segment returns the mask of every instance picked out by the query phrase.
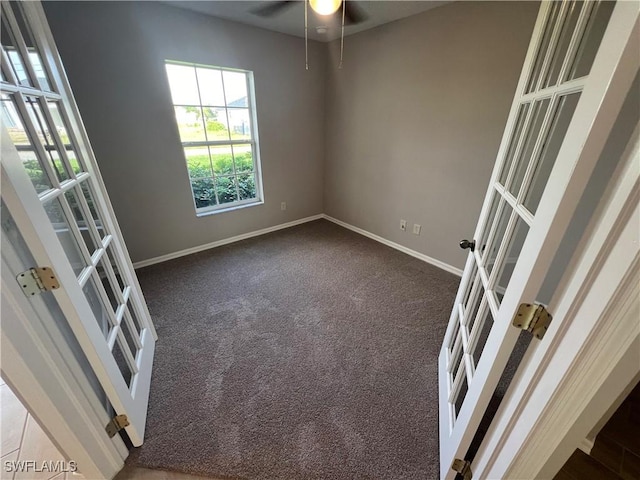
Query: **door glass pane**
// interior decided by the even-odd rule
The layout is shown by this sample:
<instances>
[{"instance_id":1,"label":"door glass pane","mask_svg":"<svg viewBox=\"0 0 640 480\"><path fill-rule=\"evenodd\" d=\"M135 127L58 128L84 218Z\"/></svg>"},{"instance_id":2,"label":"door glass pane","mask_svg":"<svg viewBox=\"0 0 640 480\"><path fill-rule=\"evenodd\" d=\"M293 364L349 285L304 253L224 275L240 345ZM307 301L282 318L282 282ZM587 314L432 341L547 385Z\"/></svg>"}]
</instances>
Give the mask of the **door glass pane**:
<instances>
[{"instance_id":1,"label":"door glass pane","mask_svg":"<svg viewBox=\"0 0 640 480\"><path fill-rule=\"evenodd\" d=\"M449 367L449 371L454 372L458 370L462 356L463 351L462 344L462 340L460 331L459 331L455 342L451 352L451 357Z\"/></svg>"},{"instance_id":2,"label":"door glass pane","mask_svg":"<svg viewBox=\"0 0 640 480\"><path fill-rule=\"evenodd\" d=\"M551 2L550 10L545 24L544 31L539 44L534 63L527 86L526 92L530 93L537 89L538 81L541 77L543 73L542 70L545 57L549 48L551 38L563 2Z\"/></svg>"},{"instance_id":3,"label":"door glass pane","mask_svg":"<svg viewBox=\"0 0 640 480\"><path fill-rule=\"evenodd\" d=\"M62 161L56 146L51 132L52 130L46 121L37 98L28 96L25 99L29 113L29 116L38 137L45 151L49 155L49 160L58 179L61 182L70 178L70 175Z\"/></svg>"},{"instance_id":4,"label":"door glass pane","mask_svg":"<svg viewBox=\"0 0 640 480\"><path fill-rule=\"evenodd\" d=\"M473 303L470 307L470 310L466 310L467 313L466 318L466 326L468 335L470 335L477 317L477 315L485 293L484 287L481 283L478 277L479 285L478 292L474 295L474 299Z\"/></svg>"},{"instance_id":5,"label":"door glass pane","mask_svg":"<svg viewBox=\"0 0 640 480\"><path fill-rule=\"evenodd\" d=\"M504 236L512 213L512 208L505 200L502 206L502 210L493 229L494 233L490 245L487 250L487 254L484 260L484 264L489 275L492 272L497 255L504 240Z\"/></svg>"},{"instance_id":6,"label":"door glass pane","mask_svg":"<svg viewBox=\"0 0 640 480\"><path fill-rule=\"evenodd\" d=\"M468 384L467 380L466 375L463 368L461 373L463 376L462 382L459 390L456 395L454 404L456 417L458 416L462 406L465 398L468 391Z\"/></svg>"},{"instance_id":7,"label":"door glass pane","mask_svg":"<svg viewBox=\"0 0 640 480\"><path fill-rule=\"evenodd\" d=\"M6 16L3 13L2 18L2 27L0 30L1 40L2 46L6 53L14 75L19 85L26 86L31 86L31 82L28 76L23 59L17 48L16 40L13 31L9 28L9 24Z\"/></svg>"},{"instance_id":8,"label":"door glass pane","mask_svg":"<svg viewBox=\"0 0 640 480\"><path fill-rule=\"evenodd\" d=\"M41 88L47 91L53 91L44 68L40 53L34 40L34 37L29 27L25 21L22 14L20 2L14 2L10 2L18 27L27 48L29 59Z\"/></svg>"},{"instance_id":9,"label":"door glass pane","mask_svg":"<svg viewBox=\"0 0 640 480\"><path fill-rule=\"evenodd\" d=\"M471 271L468 276L470 280L468 284L465 288L465 293L461 303L466 306L472 290L475 284L480 281L479 275L477 275L477 265L474 261L472 265Z\"/></svg>"},{"instance_id":10,"label":"door glass pane","mask_svg":"<svg viewBox=\"0 0 640 480\"><path fill-rule=\"evenodd\" d=\"M502 171L499 178L499 182L504 186L506 183L510 169L514 159L517 147L523 131L525 121L530 107L530 103L520 104L513 133L511 137Z\"/></svg>"},{"instance_id":11,"label":"door glass pane","mask_svg":"<svg viewBox=\"0 0 640 480\"><path fill-rule=\"evenodd\" d=\"M9 133L9 135L15 146L23 163L23 165L37 193L41 193L52 188L51 182L48 177L42 163L38 157L25 129L15 104L9 96L2 94L2 120Z\"/></svg>"},{"instance_id":12,"label":"door glass pane","mask_svg":"<svg viewBox=\"0 0 640 480\"><path fill-rule=\"evenodd\" d=\"M55 129L57 132L64 147L68 159L74 173L80 173L82 169L79 163L75 149L71 141L68 130L61 112L61 109L58 102L54 101L48 101L47 104Z\"/></svg>"},{"instance_id":13,"label":"door glass pane","mask_svg":"<svg viewBox=\"0 0 640 480\"><path fill-rule=\"evenodd\" d=\"M550 68L545 84L546 87L557 85L561 69L566 57L567 53L576 25L585 2L571 2L568 13L565 18L557 46L554 50Z\"/></svg>"},{"instance_id":14,"label":"door glass pane","mask_svg":"<svg viewBox=\"0 0 640 480\"><path fill-rule=\"evenodd\" d=\"M491 232L491 228L495 221L498 210L499 205L502 198L495 190L492 190L493 197L491 202L491 206L488 214L486 223L483 227L482 232L480 236L480 240L475 247L480 251L480 257L484 260L486 253L487 242L489 238Z\"/></svg>"},{"instance_id":15,"label":"door glass pane","mask_svg":"<svg viewBox=\"0 0 640 480\"><path fill-rule=\"evenodd\" d=\"M122 341L119 334L118 337L113 347L112 353L117 365L126 384L130 387L131 385L131 381L133 376L131 367L128 360L125 356L125 348L128 349L128 347L120 345Z\"/></svg>"},{"instance_id":16,"label":"door glass pane","mask_svg":"<svg viewBox=\"0 0 640 480\"><path fill-rule=\"evenodd\" d=\"M597 3L590 15L585 32L582 38L569 74L569 79L579 78L588 75L594 60L615 5L615 1L602 1Z\"/></svg>"},{"instance_id":17,"label":"door glass pane","mask_svg":"<svg viewBox=\"0 0 640 480\"><path fill-rule=\"evenodd\" d=\"M135 360L139 350L136 340L137 335L131 329L125 318L123 318L121 325L121 329L123 336L132 355Z\"/></svg>"},{"instance_id":18,"label":"door glass pane","mask_svg":"<svg viewBox=\"0 0 640 480\"><path fill-rule=\"evenodd\" d=\"M88 180L86 180L81 183L81 187L83 195L87 204L95 225L99 235L103 239L109 232L105 228L104 224L100 216L97 211L98 205L95 199L96 198L93 192L93 189L90 185Z\"/></svg>"},{"instance_id":19,"label":"door glass pane","mask_svg":"<svg viewBox=\"0 0 640 480\"><path fill-rule=\"evenodd\" d=\"M144 328L139 316L136 311L133 307L131 298L129 298L127 302L127 310L130 315L137 330L139 334Z\"/></svg>"},{"instance_id":20,"label":"door glass pane","mask_svg":"<svg viewBox=\"0 0 640 480\"><path fill-rule=\"evenodd\" d=\"M529 230L529 226L522 218L518 217L514 231L510 239L506 255L502 262L501 270L498 276L497 282L494 288L494 292L499 305L510 280Z\"/></svg>"},{"instance_id":21,"label":"door glass pane","mask_svg":"<svg viewBox=\"0 0 640 480\"><path fill-rule=\"evenodd\" d=\"M88 280L83 289L84 293L97 321L101 331L102 331L106 340L111 330L112 326L108 311L99 295L99 291L95 283L93 276L91 276Z\"/></svg>"},{"instance_id":22,"label":"door glass pane","mask_svg":"<svg viewBox=\"0 0 640 480\"><path fill-rule=\"evenodd\" d=\"M126 285L121 275L119 267L114 255L111 244L106 248L106 260L110 263L115 276L117 282L121 292L123 292Z\"/></svg>"},{"instance_id":23,"label":"door glass pane","mask_svg":"<svg viewBox=\"0 0 640 480\"><path fill-rule=\"evenodd\" d=\"M561 146L580 97L580 92L565 96L561 98L555 113L555 117L547 135L540 159L536 166L534 173L523 203L528 210L535 214L539 203L554 165Z\"/></svg>"},{"instance_id":24,"label":"door glass pane","mask_svg":"<svg viewBox=\"0 0 640 480\"><path fill-rule=\"evenodd\" d=\"M44 208L51 222L59 240L75 274L78 275L86 265L82 255L79 245L72 231L68 221L60 203L60 200L56 198L44 205Z\"/></svg>"},{"instance_id":25,"label":"door glass pane","mask_svg":"<svg viewBox=\"0 0 640 480\"><path fill-rule=\"evenodd\" d=\"M113 311L115 312L120 304L119 295L117 295L117 287L114 287L113 282L110 278L110 274L103 262L104 257L103 256L96 266L97 273L110 304Z\"/></svg>"},{"instance_id":26,"label":"door glass pane","mask_svg":"<svg viewBox=\"0 0 640 480\"><path fill-rule=\"evenodd\" d=\"M477 367L493 325L493 318L488 304L480 320L476 325L477 332L474 332L474 338L472 342L472 355L474 362L474 366Z\"/></svg>"},{"instance_id":27,"label":"door glass pane","mask_svg":"<svg viewBox=\"0 0 640 480\"><path fill-rule=\"evenodd\" d=\"M534 149L540 135L543 122L550 104L550 98L536 101L534 105L531 119L526 128L526 138L525 143L519 156L515 168L515 174L508 189L513 195L517 197L527 169L533 158Z\"/></svg>"},{"instance_id":28,"label":"door glass pane","mask_svg":"<svg viewBox=\"0 0 640 480\"><path fill-rule=\"evenodd\" d=\"M92 254L96 249L96 244L93 238L87 222L76 195L75 189L70 189L64 194L70 208L73 213L77 225L89 253Z\"/></svg>"}]
</instances>

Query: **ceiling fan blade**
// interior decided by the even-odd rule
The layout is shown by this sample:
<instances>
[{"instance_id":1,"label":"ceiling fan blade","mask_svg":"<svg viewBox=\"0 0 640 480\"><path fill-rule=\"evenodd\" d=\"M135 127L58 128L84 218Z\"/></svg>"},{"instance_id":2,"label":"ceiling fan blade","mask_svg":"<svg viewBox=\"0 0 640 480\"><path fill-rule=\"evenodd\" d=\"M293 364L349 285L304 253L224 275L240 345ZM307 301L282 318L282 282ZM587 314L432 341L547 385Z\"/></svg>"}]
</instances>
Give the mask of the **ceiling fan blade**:
<instances>
[{"instance_id":1,"label":"ceiling fan blade","mask_svg":"<svg viewBox=\"0 0 640 480\"><path fill-rule=\"evenodd\" d=\"M270 17L276 15L280 13L291 6L297 2L294 0L284 0L280 1L274 1L264 2L265 6L261 6L252 10L252 13L258 16L265 17Z\"/></svg>"},{"instance_id":2,"label":"ceiling fan blade","mask_svg":"<svg viewBox=\"0 0 640 480\"><path fill-rule=\"evenodd\" d=\"M345 25L352 25L360 23L364 21L368 18L362 9L356 5L355 1L344 1L345 15Z\"/></svg>"}]
</instances>

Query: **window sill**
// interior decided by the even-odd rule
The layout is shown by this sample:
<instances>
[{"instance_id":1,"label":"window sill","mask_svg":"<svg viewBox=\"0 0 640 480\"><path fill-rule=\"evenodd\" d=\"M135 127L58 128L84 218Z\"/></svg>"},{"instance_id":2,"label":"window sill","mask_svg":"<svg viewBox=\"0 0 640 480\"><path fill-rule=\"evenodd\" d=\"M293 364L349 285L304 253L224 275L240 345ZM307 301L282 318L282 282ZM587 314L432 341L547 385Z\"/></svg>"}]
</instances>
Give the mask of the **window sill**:
<instances>
[{"instance_id":1,"label":"window sill","mask_svg":"<svg viewBox=\"0 0 640 480\"><path fill-rule=\"evenodd\" d=\"M234 205L229 207L206 211L196 212L196 217L203 217L217 214L230 212L251 207L258 206L264 204L264 200L257 200L249 203L242 204L238 205Z\"/></svg>"}]
</instances>

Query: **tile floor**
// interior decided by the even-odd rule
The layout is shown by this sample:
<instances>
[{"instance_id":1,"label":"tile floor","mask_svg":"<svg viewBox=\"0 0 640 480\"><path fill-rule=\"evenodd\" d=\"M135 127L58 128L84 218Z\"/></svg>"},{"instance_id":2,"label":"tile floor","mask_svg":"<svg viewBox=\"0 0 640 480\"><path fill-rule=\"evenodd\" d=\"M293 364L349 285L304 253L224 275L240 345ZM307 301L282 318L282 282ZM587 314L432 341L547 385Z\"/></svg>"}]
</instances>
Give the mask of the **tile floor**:
<instances>
[{"instance_id":1,"label":"tile floor","mask_svg":"<svg viewBox=\"0 0 640 480\"><path fill-rule=\"evenodd\" d=\"M38 470L45 470L41 462L45 461L50 462L65 461L63 457L44 431L40 427L7 385L0 378L0 480L75 480L82 479L82 475L66 473L58 473L47 471L36 471L32 468L28 471L16 471L14 462L27 461L34 461L40 464Z\"/></svg>"}]
</instances>

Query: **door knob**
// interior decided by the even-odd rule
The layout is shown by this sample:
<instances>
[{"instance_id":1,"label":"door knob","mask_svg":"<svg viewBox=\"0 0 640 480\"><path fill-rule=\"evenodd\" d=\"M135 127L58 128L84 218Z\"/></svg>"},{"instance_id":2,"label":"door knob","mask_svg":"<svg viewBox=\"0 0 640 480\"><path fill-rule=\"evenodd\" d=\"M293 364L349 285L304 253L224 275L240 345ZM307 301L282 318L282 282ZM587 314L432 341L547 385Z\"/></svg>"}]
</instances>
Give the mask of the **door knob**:
<instances>
[{"instance_id":1,"label":"door knob","mask_svg":"<svg viewBox=\"0 0 640 480\"><path fill-rule=\"evenodd\" d=\"M475 240L470 241L465 239L461 241L460 242L459 244L462 249L469 249L473 252L475 250L475 246L476 244Z\"/></svg>"}]
</instances>

